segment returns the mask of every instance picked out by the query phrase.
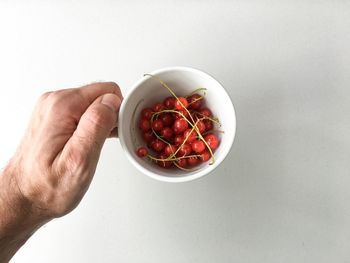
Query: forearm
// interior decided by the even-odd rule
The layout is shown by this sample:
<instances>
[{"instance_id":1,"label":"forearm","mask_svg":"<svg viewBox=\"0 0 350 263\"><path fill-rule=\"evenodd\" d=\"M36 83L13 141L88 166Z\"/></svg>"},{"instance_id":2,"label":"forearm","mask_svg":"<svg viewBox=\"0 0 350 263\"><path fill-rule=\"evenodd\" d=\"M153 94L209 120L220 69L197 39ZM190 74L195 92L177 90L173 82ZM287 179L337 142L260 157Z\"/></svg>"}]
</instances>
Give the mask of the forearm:
<instances>
[{"instance_id":1,"label":"forearm","mask_svg":"<svg viewBox=\"0 0 350 263\"><path fill-rule=\"evenodd\" d=\"M0 263L8 262L18 250L38 228L48 221L40 216L33 208L29 201L23 197L17 184L15 177L15 170L9 166L1 172L0 177Z\"/></svg>"}]
</instances>

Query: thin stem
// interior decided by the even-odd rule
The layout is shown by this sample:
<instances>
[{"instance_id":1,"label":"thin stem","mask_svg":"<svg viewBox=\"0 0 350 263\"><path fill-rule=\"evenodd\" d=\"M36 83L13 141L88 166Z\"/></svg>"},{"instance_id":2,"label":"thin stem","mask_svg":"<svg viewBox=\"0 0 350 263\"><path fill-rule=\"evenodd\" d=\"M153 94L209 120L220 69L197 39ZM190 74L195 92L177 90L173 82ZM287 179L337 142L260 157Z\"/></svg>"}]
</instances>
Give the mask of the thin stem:
<instances>
[{"instance_id":1,"label":"thin stem","mask_svg":"<svg viewBox=\"0 0 350 263\"><path fill-rule=\"evenodd\" d=\"M171 144L165 140L158 135L153 128L152 124L153 122L153 120L155 116L160 114L162 112L156 112L152 114L151 121L151 128L153 133L157 138L158 139L169 145Z\"/></svg>"},{"instance_id":2,"label":"thin stem","mask_svg":"<svg viewBox=\"0 0 350 263\"><path fill-rule=\"evenodd\" d=\"M197 92L202 91L204 91L204 94L207 89L205 88L199 87L201 88L198 88L191 92L190 95L192 95Z\"/></svg>"},{"instance_id":3,"label":"thin stem","mask_svg":"<svg viewBox=\"0 0 350 263\"><path fill-rule=\"evenodd\" d=\"M192 128L190 133L186 137L182 143L177 149L175 153L171 154L170 156L165 159L161 159L148 155L148 159L149 158L154 161L173 161L176 166L181 169L186 169L177 165L176 162L178 160L184 158L196 157L197 158L202 155L195 155L179 157L174 158L180 149L187 141L191 133L195 130L197 133L200 140L202 140L205 145L208 149L212 159L210 165L215 162L215 158L212 150L207 143L203 137L205 133L201 134L197 125L200 120L207 119L221 126L221 125L217 118L216 119L208 117L196 111L193 111L203 117L195 121L190 112L182 103L177 96L169 86L157 76L150 74L144 74L144 76L149 76L158 80L161 84L164 87L179 101L181 105L186 111L190 117L191 121L185 116L182 112L174 110L165 110L158 112L153 113L151 120L151 124L153 123L154 117L159 115L161 113L166 112L170 112L178 114L184 119L185 119ZM153 133L158 139L162 141L168 145L172 145L162 138L154 131L153 127L151 127ZM198 88L189 94L191 95L197 92L207 90L204 88ZM201 97L188 104L189 105L203 98L202 95ZM136 110L136 108L132 116L134 117ZM139 104L135 107L137 108Z\"/></svg>"},{"instance_id":4,"label":"thin stem","mask_svg":"<svg viewBox=\"0 0 350 263\"><path fill-rule=\"evenodd\" d=\"M152 120L156 114L157 115L158 115L164 112L174 112L179 114L183 116L186 121L191 125L192 125L184 115L180 112L173 110L162 110L164 111L157 112L152 115ZM190 133L186 136L186 137L182 143L172 155L166 159L171 158L177 154L180 149L187 141L191 133ZM153 132L156 134L157 138L159 137L160 138L155 132L152 127ZM194 130L194 126L192 126L192 128L191 132ZM167 142L163 140L163 141L167 143ZM196 124L198 122L197 120Z\"/></svg>"},{"instance_id":5,"label":"thin stem","mask_svg":"<svg viewBox=\"0 0 350 263\"><path fill-rule=\"evenodd\" d=\"M162 112L174 112L179 114L188 122L191 127L195 129L199 137L203 142L208 149L210 153L212 158L212 162L209 164L213 164L215 162L215 158L211 149L207 143L204 139L199 130L196 124L194 125L189 121L188 120L182 113L174 110L163 110ZM185 142L185 139L184 141L181 145L177 150L176 153L178 152L181 147ZM187 140L189 136L188 134L187 138ZM160 112L158 113L155 114L160 114Z\"/></svg>"},{"instance_id":6,"label":"thin stem","mask_svg":"<svg viewBox=\"0 0 350 263\"><path fill-rule=\"evenodd\" d=\"M224 133L224 131L220 130L209 130L211 131L207 131L202 134L203 136L208 134L211 133L215 132L218 133Z\"/></svg>"},{"instance_id":7,"label":"thin stem","mask_svg":"<svg viewBox=\"0 0 350 263\"><path fill-rule=\"evenodd\" d=\"M204 98L202 95L201 97L196 99L188 104L188 106L200 100L204 99Z\"/></svg>"},{"instance_id":8,"label":"thin stem","mask_svg":"<svg viewBox=\"0 0 350 263\"><path fill-rule=\"evenodd\" d=\"M195 168L190 169L179 166L175 161L174 164L177 168L178 168L185 171L190 172L192 172L197 170L199 169L193 169Z\"/></svg>"},{"instance_id":9,"label":"thin stem","mask_svg":"<svg viewBox=\"0 0 350 263\"><path fill-rule=\"evenodd\" d=\"M176 95L168 85L157 76L155 76L151 74L144 74L144 76L149 76L153 78L156 78L162 85L163 86L168 89L171 94L179 101L181 105L187 112L191 118L193 123L194 123L194 120L192 116L188 110L178 98Z\"/></svg>"},{"instance_id":10,"label":"thin stem","mask_svg":"<svg viewBox=\"0 0 350 263\"><path fill-rule=\"evenodd\" d=\"M205 115L197 111L194 112L199 115L204 119L207 119L215 123L220 126L221 126L221 124L218 119L219 118L214 118L208 117Z\"/></svg>"},{"instance_id":11,"label":"thin stem","mask_svg":"<svg viewBox=\"0 0 350 263\"><path fill-rule=\"evenodd\" d=\"M171 94L177 99L178 99L178 98L174 92L173 92L171 88L169 88L167 84L161 80L158 76L155 76L151 74L146 73L146 74L143 75L145 76L149 76L153 78L156 78L164 87L168 89Z\"/></svg>"},{"instance_id":12,"label":"thin stem","mask_svg":"<svg viewBox=\"0 0 350 263\"><path fill-rule=\"evenodd\" d=\"M163 159L157 158L149 154L148 153L147 157L154 161L177 161L181 159L185 159L195 157L195 158L199 158L202 156L200 155L191 155L178 157L169 159L170 158Z\"/></svg>"}]
</instances>

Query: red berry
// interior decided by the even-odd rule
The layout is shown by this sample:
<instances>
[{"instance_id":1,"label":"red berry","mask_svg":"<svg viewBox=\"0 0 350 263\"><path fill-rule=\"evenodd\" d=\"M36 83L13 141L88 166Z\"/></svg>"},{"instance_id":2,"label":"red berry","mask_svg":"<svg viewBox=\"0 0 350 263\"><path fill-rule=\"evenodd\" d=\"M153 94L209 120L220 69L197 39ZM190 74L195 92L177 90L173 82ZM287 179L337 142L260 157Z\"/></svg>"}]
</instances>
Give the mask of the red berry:
<instances>
[{"instance_id":1,"label":"red berry","mask_svg":"<svg viewBox=\"0 0 350 263\"><path fill-rule=\"evenodd\" d=\"M157 152L161 152L165 147L166 146L164 142L158 139L155 139L155 140L151 142L151 147Z\"/></svg>"},{"instance_id":2,"label":"red berry","mask_svg":"<svg viewBox=\"0 0 350 263\"><path fill-rule=\"evenodd\" d=\"M174 139L174 143L175 145L179 145L182 144L182 143L184 139L182 135L176 135Z\"/></svg>"},{"instance_id":3,"label":"red berry","mask_svg":"<svg viewBox=\"0 0 350 263\"><path fill-rule=\"evenodd\" d=\"M153 121L152 126L152 128L156 131L161 131L163 128L163 123L160 119L156 119L158 120Z\"/></svg>"},{"instance_id":4,"label":"red berry","mask_svg":"<svg viewBox=\"0 0 350 263\"><path fill-rule=\"evenodd\" d=\"M149 120L147 119L143 118L140 120L139 127L142 131L149 131L151 128L151 124Z\"/></svg>"},{"instance_id":5,"label":"red berry","mask_svg":"<svg viewBox=\"0 0 350 263\"><path fill-rule=\"evenodd\" d=\"M169 113L162 113L161 115L160 113L159 119L163 122L164 126L171 126L173 124L174 120L173 116Z\"/></svg>"},{"instance_id":6,"label":"red berry","mask_svg":"<svg viewBox=\"0 0 350 263\"><path fill-rule=\"evenodd\" d=\"M181 157L190 155L192 151L192 149L190 145L186 143L185 143L181 146L180 147L180 148L177 154L178 155Z\"/></svg>"},{"instance_id":7,"label":"red berry","mask_svg":"<svg viewBox=\"0 0 350 263\"><path fill-rule=\"evenodd\" d=\"M164 150L164 154L167 156L169 156L175 153L177 149L178 148L174 145L169 144L169 145L166 146Z\"/></svg>"},{"instance_id":8,"label":"red berry","mask_svg":"<svg viewBox=\"0 0 350 263\"><path fill-rule=\"evenodd\" d=\"M165 106L161 103L157 103L152 106L154 107L152 107L154 112L159 112L165 109Z\"/></svg>"},{"instance_id":9,"label":"red berry","mask_svg":"<svg viewBox=\"0 0 350 263\"><path fill-rule=\"evenodd\" d=\"M152 131L148 131L143 133L143 138L145 142L150 142L155 139L155 136Z\"/></svg>"},{"instance_id":10,"label":"red berry","mask_svg":"<svg viewBox=\"0 0 350 263\"><path fill-rule=\"evenodd\" d=\"M148 152L148 150L144 147L139 147L136 152L137 155L142 158L143 157L147 156Z\"/></svg>"},{"instance_id":11,"label":"red berry","mask_svg":"<svg viewBox=\"0 0 350 263\"><path fill-rule=\"evenodd\" d=\"M178 97L178 98L175 103L175 108L178 110L182 110L188 107L188 102L186 98L182 97Z\"/></svg>"},{"instance_id":12,"label":"red berry","mask_svg":"<svg viewBox=\"0 0 350 263\"><path fill-rule=\"evenodd\" d=\"M189 112L186 110L179 110L179 113L177 114L178 116L178 118L183 118L183 116L187 118L189 117Z\"/></svg>"},{"instance_id":13,"label":"red berry","mask_svg":"<svg viewBox=\"0 0 350 263\"><path fill-rule=\"evenodd\" d=\"M175 134L179 134L184 132L188 127L188 124L186 120L182 118L180 118L176 120L175 121L173 125L173 129L175 133Z\"/></svg>"},{"instance_id":14,"label":"red berry","mask_svg":"<svg viewBox=\"0 0 350 263\"><path fill-rule=\"evenodd\" d=\"M189 166L194 166L199 164L200 160L198 158L193 156L194 157L191 157L187 158L187 162Z\"/></svg>"},{"instance_id":15,"label":"red berry","mask_svg":"<svg viewBox=\"0 0 350 263\"><path fill-rule=\"evenodd\" d=\"M146 119L149 120L151 119L153 112L151 108L144 108L141 112L141 117Z\"/></svg>"},{"instance_id":16,"label":"red berry","mask_svg":"<svg viewBox=\"0 0 350 263\"><path fill-rule=\"evenodd\" d=\"M173 113L173 117L175 120L181 118L183 118L182 115L181 115L178 113L179 111L175 113Z\"/></svg>"},{"instance_id":17,"label":"red berry","mask_svg":"<svg viewBox=\"0 0 350 263\"><path fill-rule=\"evenodd\" d=\"M165 161L166 157L167 158L164 154L160 154L158 158L163 160L159 161L157 161L157 163L160 167L165 168L170 168L172 166L172 162L170 161Z\"/></svg>"},{"instance_id":18,"label":"red berry","mask_svg":"<svg viewBox=\"0 0 350 263\"><path fill-rule=\"evenodd\" d=\"M200 154L202 156L200 157L203 162L204 162L208 161L211 157L210 153L207 149L205 150Z\"/></svg>"},{"instance_id":19,"label":"red berry","mask_svg":"<svg viewBox=\"0 0 350 263\"><path fill-rule=\"evenodd\" d=\"M185 140L187 137L187 142L191 143L191 142L195 141L197 136L195 132L195 130L194 132L191 128L186 130L185 129L184 136L183 136Z\"/></svg>"},{"instance_id":20,"label":"red berry","mask_svg":"<svg viewBox=\"0 0 350 263\"><path fill-rule=\"evenodd\" d=\"M213 125L214 126L212 121L208 119L207 119L203 120L203 121L205 125L205 131L209 131L213 129Z\"/></svg>"},{"instance_id":21,"label":"red berry","mask_svg":"<svg viewBox=\"0 0 350 263\"><path fill-rule=\"evenodd\" d=\"M176 99L173 97L167 97L164 101L163 103L166 108L169 109L174 109L175 105L175 103Z\"/></svg>"},{"instance_id":22,"label":"red berry","mask_svg":"<svg viewBox=\"0 0 350 263\"><path fill-rule=\"evenodd\" d=\"M166 139L169 140L172 138L174 133L172 129L168 127L166 127L162 129L160 133L161 136Z\"/></svg>"},{"instance_id":23,"label":"red berry","mask_svg":"<svg viewBox=\"0 0 350 263\"><path fill-rule=\"evenodd\" d=\"M188 100L189 102L189 108L192 109L196 110L200 109L202 105L202 101L203 97L201 95L197 94L194 94L190 96Z\"/></svg>"},{"instance_id":24,"label":"red berry","mask_svg":"<svg viewBox=\"0 0 350 263\"><path fill-rule=\"evenodd\" d=\"M219 143L219 141L216 135L212 134L209 134L204 137L204 138L207 143L212 150L214 150L218 147Z\"/></svg>"},{"instance_id":25,"label":"red berry","mask_svg":"<svg viewBox=\"0 0 350 263\"><path fill-rule=\"evenodd\" d=\"M212 113L210 109L206 108L202 108L199 112L202 116L203 118L203 116L207 117L211 117L212 115Z\"/></svg>"},{"instance_id":26,"label":"red berry","mask_svg":"<svg viewBox=\"0 0 350 263\"><path fill-rule=\"evenodd\" d=\"M183 159L179 159L177 162L178 166L183 167L181 168L186 168L187 166L187 159L185 158L181 158Z\"/></svg>"},{"instance_id":27,"label":"red berry","mask_svg":"<svg viewBox=\"0 0 350 263\"><path fill-rule=\"evenodd\" d=\"M201 134L206 130L205 123L202 121L198 121L197 125L196 125L199 130L199 131Z\"/></svg>"},{"instance_id":28,"label":"red berry","mask_svg":"<svg viewBox=\"0 0 350 263\"><path fill-rule=\"evenodd\" d=\"M205 145L203 141L199 140L195 140L191 145L192 149L195 153L200 153L204 151L205 149Z\"/></svg>"}]
</instances>

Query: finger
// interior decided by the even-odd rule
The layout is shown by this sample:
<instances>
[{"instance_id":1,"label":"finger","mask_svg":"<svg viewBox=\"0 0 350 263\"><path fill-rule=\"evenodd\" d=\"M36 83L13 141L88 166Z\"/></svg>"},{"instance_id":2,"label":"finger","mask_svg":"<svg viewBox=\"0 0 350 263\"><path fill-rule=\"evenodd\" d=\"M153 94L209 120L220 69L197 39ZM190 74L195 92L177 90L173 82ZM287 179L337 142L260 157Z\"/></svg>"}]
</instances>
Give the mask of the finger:
<instances>
[{"instance_id":1,"label":"finger","mask_svg":"<svg viewBox=\"0 0 350 263\"><path fill-rule=\"evenodd\" d=\"M86 99L88 100L90 105L97 98L103 95L103 94L110 93L116 94L119 98L123 98L120 88L116 83L112 82L102 82L98 83L95 83L91 84L78 88L79 93Z\"/></svg>"},{"instance_id":2,"label":"finger","mask_svg":"<svg viewBox=\"0 0 350 263\"><path fill-rule=\"evenodd\" d=\"M108 93L110 94L105 94L99 97L90 105L82 116L74 133L67 143L62 152L62 157L64 160L66 155L71 159L77 159L70 161L75 161L79 164L81 162L91 162L90 164L96 165L102 147L106 139L110 134L112 130L116 127L119 108L122 100L115 94Z\"/></svg>"}]
</instances>

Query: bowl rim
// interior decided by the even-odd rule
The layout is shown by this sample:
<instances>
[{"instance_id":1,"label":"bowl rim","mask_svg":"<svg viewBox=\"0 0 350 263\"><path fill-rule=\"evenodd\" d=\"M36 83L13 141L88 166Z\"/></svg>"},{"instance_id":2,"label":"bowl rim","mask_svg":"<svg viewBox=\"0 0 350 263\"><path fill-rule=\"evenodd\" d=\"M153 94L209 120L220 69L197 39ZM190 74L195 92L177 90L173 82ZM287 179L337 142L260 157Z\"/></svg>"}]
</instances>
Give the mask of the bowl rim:
<instances>
[{"instance_id":1,"label":"bowl rim","mask_svg":"<svg viewBox=\"0 0 350 263\"><path fill-rule=\"evenodd\" d=\"M189 176L171 177L160 175L152 172L148 170L138 163L133 157L126 145L123 132L123 123L125 123L123 119L124 112L128 101L133 93L141 86L143 82L147 81L151 76L144 76L134 83L130 89L125 96L122 103L119 111L118 124L118 135L120 143L126 155L129 160L139 171L148 176L159 181L175 183L186 182L194 180L204 176L210 173L216 168L224 161L231 149L235 138L237 127L236 116L235 109L230 96L225 89L221 83L209 74L201 70L195 68L183 66L169 66L152 71L150 74L154 75L158 75L166 72L177 71L185 71L201 75L206 78L209 78L216 82L221 89L226 95L229 99L230 103L229 107L231 108L232 116L234 123L234 129L232 135L225 144L229 144L222 153L221 151L220 157L214 164Z\"/></svg>"}]
</instances>

